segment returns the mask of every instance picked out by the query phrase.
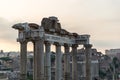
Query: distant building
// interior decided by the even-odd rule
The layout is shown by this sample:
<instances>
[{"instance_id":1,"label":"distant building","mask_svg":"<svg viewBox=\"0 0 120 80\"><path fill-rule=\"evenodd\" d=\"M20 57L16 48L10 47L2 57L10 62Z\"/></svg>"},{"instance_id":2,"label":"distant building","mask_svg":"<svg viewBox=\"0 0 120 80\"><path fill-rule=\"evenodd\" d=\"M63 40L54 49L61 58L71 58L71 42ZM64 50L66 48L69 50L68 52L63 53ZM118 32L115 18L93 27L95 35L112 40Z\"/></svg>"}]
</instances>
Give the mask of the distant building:
<instances>
[{"instance_id":1,"label":"distant building","mask_svg":"<svg viewBox=\"0 0 120 80\"><path fill-rule=\"evenodd\" d=\"M91 76L92 80L99 79L99 66L100 62L99 62L101 58L102 54L101 52L97 52L97 50L96 49L92 49L91 56L91 72L92 78ZM85 69L86 69L85 66L86 68L85 63L85 49L83 48L81 49L79 49L77 53L78 53L77 58L78 63L77 61L78 65L78 76L79 80L85 80L86 75L85 77L86 74ZM71 72L72 70L72 58L70 62L71 66L70 65L71 68Z\"/></svg>"},{"instance_id":2,"label":"distant building","mask_svg":"<svg viewBox=\"0 0 120 80\"><path fill-rule=\"evenodd\" d=\"M117 57L119 60L120 56L120 49L111 49L109 50L105 50L106 55L108 55L110 57Z\"/></svg>"},{"instance_id":3,"label":"distant building","mask_svg":"<svg viewBox=\"0 0 120 80\"><path fill-rule=\"evenodd\" d=\"M5 56L3 50L1 50L0 53L0 57L4 57Z\"/></svg>"}]
</instances>

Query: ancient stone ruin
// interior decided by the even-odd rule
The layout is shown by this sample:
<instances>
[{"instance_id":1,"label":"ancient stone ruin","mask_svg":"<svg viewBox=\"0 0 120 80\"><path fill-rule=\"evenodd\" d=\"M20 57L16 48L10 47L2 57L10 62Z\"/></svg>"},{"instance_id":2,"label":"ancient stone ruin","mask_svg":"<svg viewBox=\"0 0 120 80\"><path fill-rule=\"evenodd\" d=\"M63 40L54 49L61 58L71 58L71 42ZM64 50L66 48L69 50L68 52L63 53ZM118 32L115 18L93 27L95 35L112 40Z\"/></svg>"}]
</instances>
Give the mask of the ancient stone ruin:
<instances>
[{"instance_id":1,"label":"ancient stone ruin","mask_svg":"<svg viewBox=\"0 0 120 80\"><path fill-rule=\"evenodd\" d=\"M62 66L61 59L63 59L59 56L61 56L61 46L64 46L65 52L65 57L66 59L64 63L64 80L70 80L70 73L69 64L69 60L68 56L70 51L70 46L72 49L72 80L78 80L77 77L78 77L77 72L77 62L76 58L77 52L77 47L80 45L89 45L89 39L90 35L80 35L76 33L72 33L62 28L57 17L50 17L48 18L43 18L41 22L41 25L34 23L19 23L12 26L12 28L17 29L19 34L17 40L20 44L20 66L20 80L27 80L27 44L29 42L33 42L34 52L33 76L33 80L51 80L51 69L50 58L50 54L48 54L52 51L50 49L51 45L55 45L56 47L56 60L55 67L56 65L55 76L55 80L62 80L62 79L61 64ZM85 46L89 51L90 47L89 46ZM45 46L45 55L44 52L44 44ZM44 54L45 56L45 62L44 59Z\"/></svg>"}]
</instances>

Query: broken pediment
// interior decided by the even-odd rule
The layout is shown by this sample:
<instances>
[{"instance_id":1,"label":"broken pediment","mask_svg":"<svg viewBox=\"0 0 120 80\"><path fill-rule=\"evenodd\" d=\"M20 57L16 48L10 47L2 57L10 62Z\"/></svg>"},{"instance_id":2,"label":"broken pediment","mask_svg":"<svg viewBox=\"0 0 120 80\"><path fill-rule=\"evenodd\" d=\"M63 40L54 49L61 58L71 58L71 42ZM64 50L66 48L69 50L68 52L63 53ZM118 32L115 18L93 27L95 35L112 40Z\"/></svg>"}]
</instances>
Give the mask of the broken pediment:
<instances>
[{"instance_id":1,"label":"broken pediment","mask_svg":"<svg viewBox=\"0 0 120 80\"><path fill-rule=\"evenodd\" d=\"M47 18L43 18L41 22L41 26L46 30L44 31L56 32L60 32L61 30L61 26L59 22L58 21L57 17L52 17L54 16Z\"/></svg>"}]
</instances>

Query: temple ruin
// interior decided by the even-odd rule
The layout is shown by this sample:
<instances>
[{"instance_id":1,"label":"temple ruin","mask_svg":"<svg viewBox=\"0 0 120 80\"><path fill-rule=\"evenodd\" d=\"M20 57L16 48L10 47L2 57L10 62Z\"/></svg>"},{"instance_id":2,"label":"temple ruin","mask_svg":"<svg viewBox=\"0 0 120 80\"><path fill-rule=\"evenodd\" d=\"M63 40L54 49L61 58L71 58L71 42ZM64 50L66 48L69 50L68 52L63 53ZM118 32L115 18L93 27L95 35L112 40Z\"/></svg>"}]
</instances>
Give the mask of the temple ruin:
<instances>
[{"instance_id":1,"label":"temple ruin","mask_svg":"<svg viewBox=\"0 0 120 80\"><path fill-rule=\"evenodd\" d=\"M64 71L64 80L70 80L69 60L69 58L68 58L70 51L70 46L72 49L72 80L78 80L77 69L77 62L76 58L77 52L77 47L80 45L86 45L83 47L85 47L87 51L86 51L88 54L91 47L91 46L89 43L89 39L90 35L80 35L76 33L73 33L69 32L61 27L61 25L59 22L58 18L53 16L48 18L43 18L40 25L33 23L19 23L12 26L12 28L17 29L18 31L18 36L17 40L20 44L20 80L27 80L27 44L28 42L32 42L33 44L34 51L34 56L33 73L33 80L51 80L51 68L50 59L51 45L55 45L56 49L56 60L55 67L56 65L55 76L55 80L62 80L62 76L61 67L62 63L61 62L62 58L60 57L61 55L61 46L64 46L65 54ZM45 46L45 55L44 52L44 44ZM89 59L88 58L87 63L89 63ZM88 67L88 72L90 72L90 70ZM45 61L44 59L45 57ZM87 73L86 74L87 76Z\"/></svg>"}]
</instances>

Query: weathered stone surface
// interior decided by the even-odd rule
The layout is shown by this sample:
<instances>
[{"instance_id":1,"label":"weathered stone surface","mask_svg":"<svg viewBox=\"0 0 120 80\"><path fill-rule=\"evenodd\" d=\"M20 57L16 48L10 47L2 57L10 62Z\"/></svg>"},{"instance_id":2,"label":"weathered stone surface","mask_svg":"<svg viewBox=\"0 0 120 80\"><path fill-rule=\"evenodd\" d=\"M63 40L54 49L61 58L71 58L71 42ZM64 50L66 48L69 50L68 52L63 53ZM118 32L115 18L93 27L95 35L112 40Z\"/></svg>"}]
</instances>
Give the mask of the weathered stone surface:
<instances>
[{"instance_id":1,"label":"weathered stone surface","mask_svg":"<svg viewBox=\"0 0 120 80\"><path fill-rule=\"evenodd\" d=\"M30 23L28 24L31 29L31 30L38 29L39 29L40 26L38 24L32 23Z\"/></svg>"},{"instance_id":2,"label":"weathered stone surface","mask_svg":"<svg viewBox=\"0 0 120 80\"><path fill-rule=\"evenodd\" d=\"M87 37L83 35L82 36L77 34L78 33L71 33L66 30L61 28L61 24L58 21L57 17L51 17L47 18L43 18L41 22L41 26L37 24L33 23L19 23L12 26L12 28L17 29L19 31L19 35L17 41L21 43L21 62L20 60L21 70L20 68L21 79L19 80L27 80L26 74L27 74L26 64L27 56L26 58L27 48L27 44L26 44L28 42L30 41L33 42L34 46L34 66L33 79L36 80L50 80L51 73L50 72L50 53L49 55L50 49L50 45L49 45L45 43L46 41L49 42L55 43L56 49L56 62L55 79L57 80L61 80L62 78L62 62L61 46L65 46L65 57L66 61L65 63L64 80L68 80L70 79L69 66L68 62L69 60L69 56L67 55L69 52L69 47L64 45L66 44L68 45L72 45L72 80L78 80L77 67L77 46L84 43L84 44L88 44L89 42L89 37ZM45 66L44 65L44 42L46 46L46 48L45 65ZM45 73L44 72L44 67L45 67ZM25 43L23 42L26 41L26 43ZM81 42L82 41L84 42Z\"/></svg>"},{"instance_id":3,"label":"weathered stone surface","mask_svg":"<svg viewBox=\"0 0 120 80\"><path fill-rule=\"evenodd\" d=\"M65 44L64 47L64 52L65 50L64 57L64 80L70 80L70 46L67 44Z\"/></svg>"},{"instance_id":4,"label":"weathered stone surface","mask_svg":"<svg viewBox=\"0 0 120 80\"><path fill-rule=\"evenodd\" d=\"M47 18L43 18L41 24L41 26L43 26L45 30L46 31L53 32L57 32L57 33L61 31L61 26L57 19L57 17L51 17Z\"/></svg>"},{"instance_id":5,"label":"weathered stone surface","mask_svg":"<svg viewBox=\"0 0 120 80\"><path fill-rule=\"evenodd\" d=\"M56 65L55 74L55 80L62 80L62 58L61 49L61 45L58 43L55 44L56 48L56 58L55 67Z\"/></svg>"},{"instance_id":6,"label":"weathered stone surface","mask_svg":"<svg viewBox=\"0 0 120 80\"><path fill-rule=\"evenodd\" d=\"M43 39L39 39L35 41L34 44L34 49L35 47L34 52L34 80L45 80L44 77L44 40Z\"/></svg>"},{"instance_id":7,"label":"weathered stone surface","mask_svg":"<svg viewBox=\"0 0 120 80\"><path fill-rule=\"evenodd\" d=\"M20 80L27 80L27 42L25 41L21 42L20 43Z\"/></svg>"},{"instance_id":8,"label":"weathered stone surface","mask_svg":"<svg viewBox=\"0 0 120 80\"><path fill-rule=\"evenodd\" d=\"M78 71L77 66L77 49L78 45L76 44L74 45L72 45L72 80L78 80L78 72L77 69Z\"/></svg>"},{"instance_id":9,"label":"weathered stone surface","mask_svg":"<svg viewBox=\"0 0 120 80\"><path fill-rule=\"evenodd\" d=\"M86 62L86 80L92 80L91 73L91 49L92 45L90 44L86 44L84 45L85 49L85 54L86 58L85 56Z\"/></svg>"},{"instance_id":10,"label":"weathered stone surface","mask_svg":"<svg viewBox=\"0 0 120 80\"><path fill-rule=\"evenodd\" d=\"M45 80L51 80L51 52L50 54L51 50L51 43L49 42L45 42Z\"/></svg>"}]
</instances>

